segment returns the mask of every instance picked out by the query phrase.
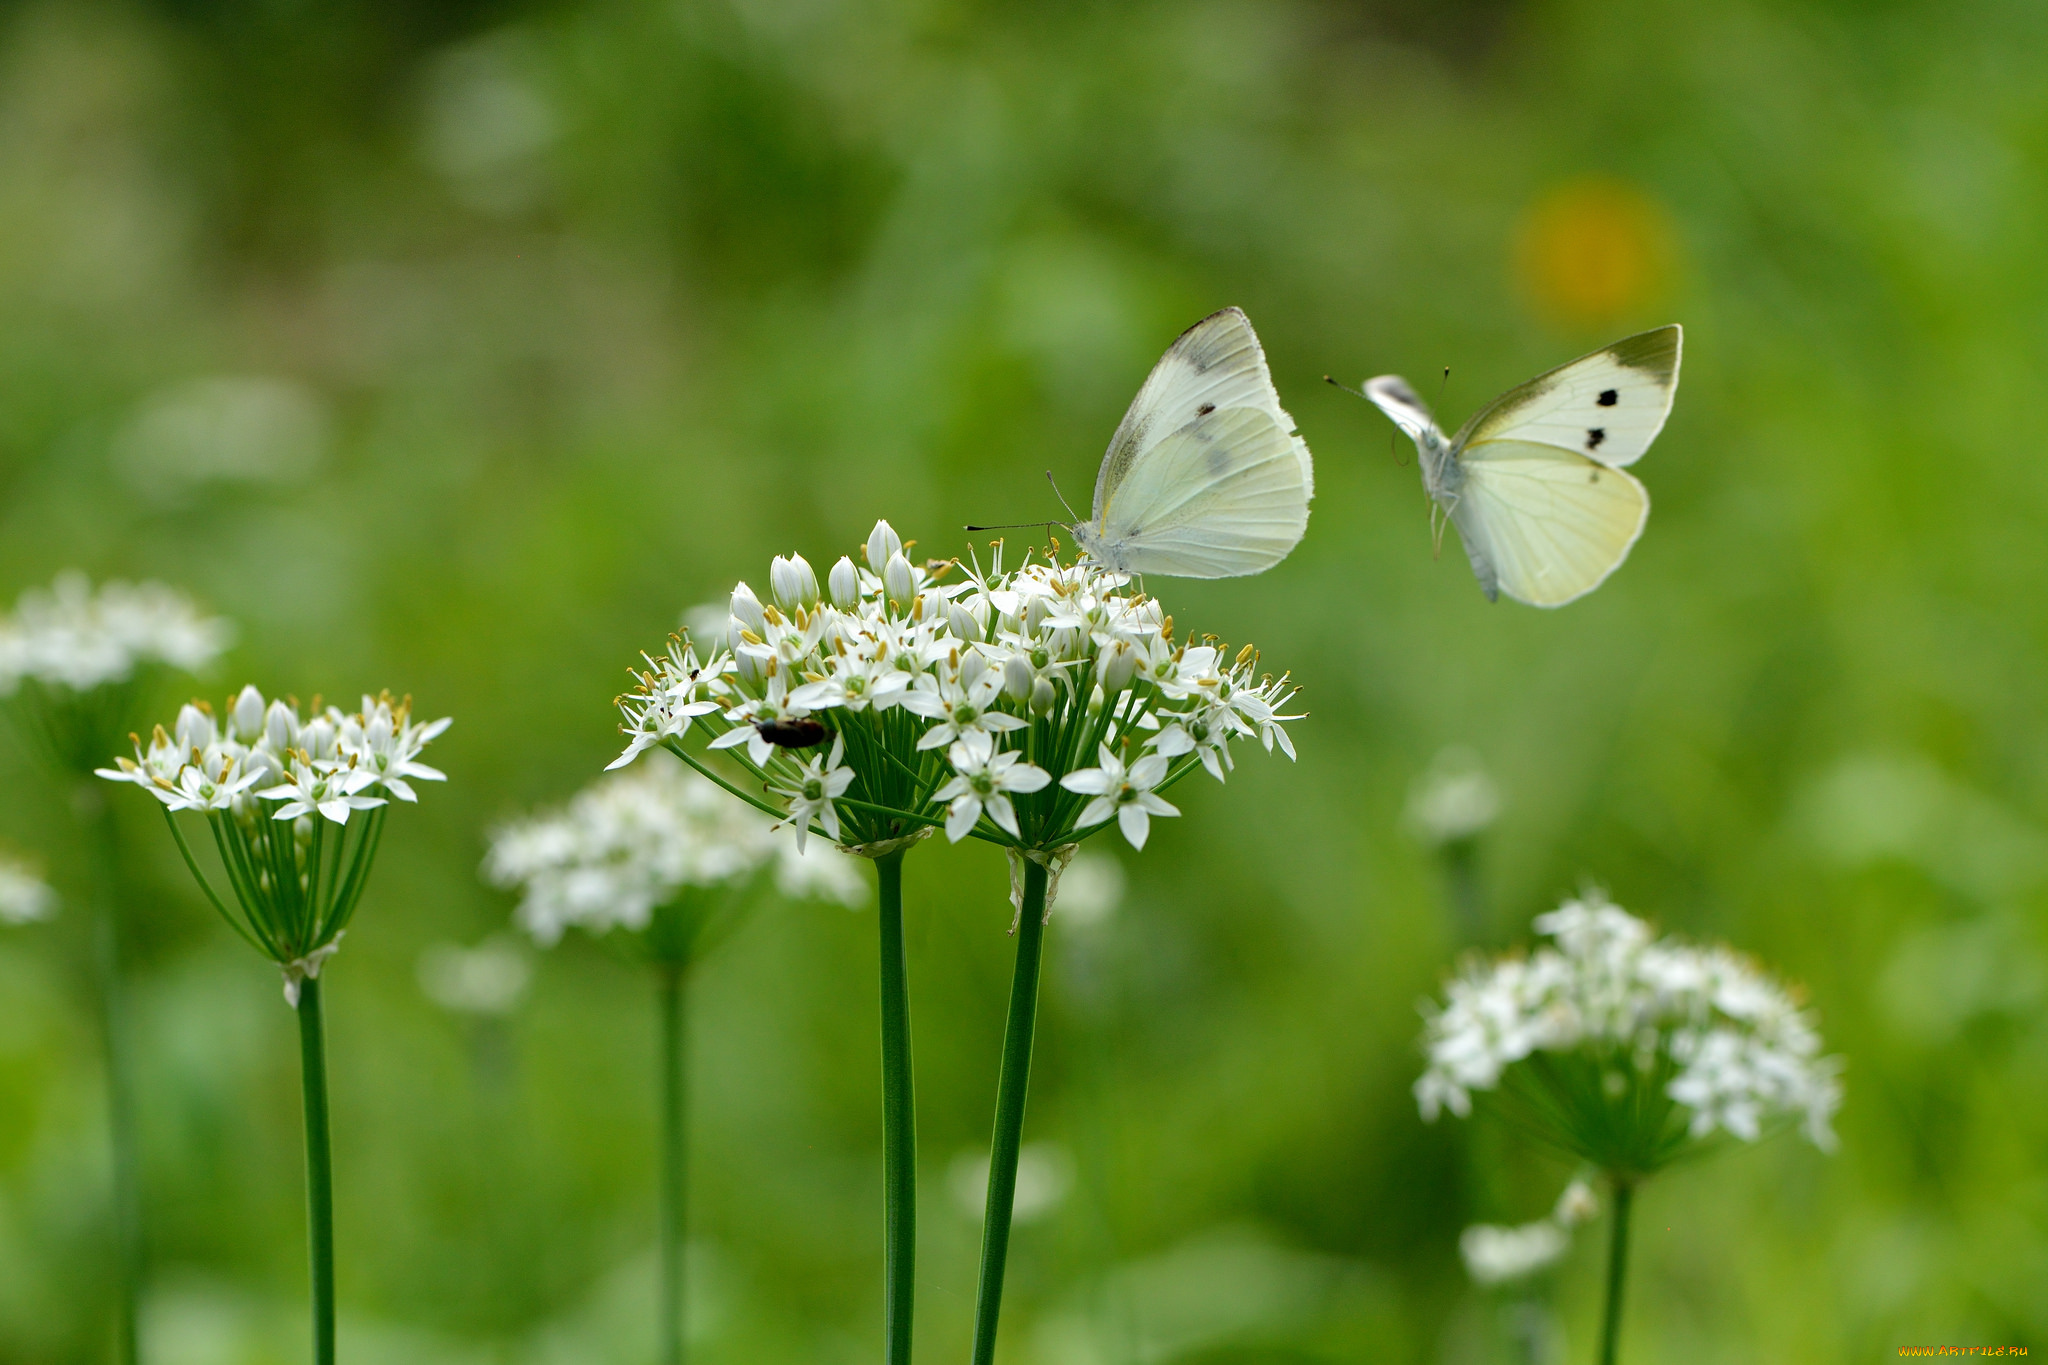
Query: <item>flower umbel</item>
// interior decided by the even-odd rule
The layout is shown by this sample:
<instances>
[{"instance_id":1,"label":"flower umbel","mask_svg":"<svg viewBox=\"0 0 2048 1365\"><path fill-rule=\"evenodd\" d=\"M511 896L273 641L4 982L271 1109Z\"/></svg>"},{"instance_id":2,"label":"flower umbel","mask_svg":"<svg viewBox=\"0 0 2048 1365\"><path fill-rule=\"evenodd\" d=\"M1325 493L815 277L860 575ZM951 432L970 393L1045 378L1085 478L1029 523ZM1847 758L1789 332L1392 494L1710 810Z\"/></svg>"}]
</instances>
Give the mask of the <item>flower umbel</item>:
<instances>
[{"instance_id":1,"label":"flower umbel","mask_svg":"<svg viewBox=\"0 0 2048 1365\"><path fill-rule=\"evenodd\" d=\"M196 672L215 661L234 633L228 622L203 615L186 596L162 584L109 582L96 591L82 573L62 573L50 588L25 591L13 613L0 617L0 697L19 721L24 735L58 769L83 778L132 725L136 693L147 678L166 668Z\"/></svg>"},{"instance_id":2,"label":"flower umbel","mask_svg":"<svg viewBox=\"0 0 2048 1365\"><path fill-rule=\"evenodd\" d=\"M747 769L763 796L730 790L808 830L871 854L931 828L1023 849L1055 850L1115 824L1135 847L1146 841L1152 817L1179 813L1159 793L1199 766L1221 779L1229 772L1231 741L1248 738L1292 756L1289 681L1257 673L1258 655L1249 646L1232 658L1214 639L1176 638L1171 619L1125 577L1086 560L1071 564L1033 557L1006 571L999 541L990 562L916 561L889 523L879 522L859 555L835 561L823 590L802 557L777 558L766 601L744 582L733 590L722 636L710 648L681 636L636 674L637 688L618 700L629 742L616 767L660 743L708 774L711 770L681 741L694 728Z\"/></svg>"},{"instance_id":3,"label":"flower umbel","mask_svg":"<svg viewBox=\"0 0 2048 1365\"><path fill-rule=\"evenodd\" d=\"M823 848L800 853L792 836L776 834L769 818L733 801L709 780L667 762L600 779L560 811L503 825L494 834L483 872L493 884L520 891L519 925L543 946L553 945L570 926L598 936L617 928L633 934L648 930L660 909L674 905L693 890L741 889L768 868L783 894L857 903L866 893L853 864Z\"/></svg>"},{"instance_id":4,"label":"flower umbel","mask_svg":"<svg viewBox=\"0 0 2048 1365\"><path fill-rule=\"evenodd\" d=\"M1650 927L1593 892L1535 920L1537 929L1553 941L1532 954L1474 966L1448 985L1446 1005L1430 1015L1424 1038L1430 1065L1414 1087L1424 1117L1432 1120L1443 1107L1466 1115L1474 1091L1499 1091L1506 1109L1546 1141L1624 1180L1650 1174L1717 1131L1752 1142L1780 1123L1797 1122L1817 1147L1832 1148L1829 1119L1840 1103L1839 1062L1823 1056L1815 1025L1786 989L1726 947L1702 948L1655 936Z\"/></svg>"},{"instance_id":5,"label":"flower umbel","mask_svg":"<svg viewBox=\"0 0 2048 1365\"><path fill-rule=\"evenodd\" d=\"M158 662L189 672L205 667L224 650L233 632L225 620L203 616L187 596L159 583L110 582L95 591L85 575L72 571L59 575L51 587L24 592L13 614L0 619L0 695L11 694L23 679L81 692L106 684L127 681L139 667Z\"/></svg>"},{"instance_id":6,"label":"flower umbel","mask_svg":"<svg viewBox=\"0 0 2048 1365\"><path fill-rule=\"evenodd\" d=\"M443 774L416 762L419 751L450 723L414 724L409 700L365 696L353 715L315 703L305 715L294 700L268 701L251 685L227 703L224 722L202 701L183 707L169 732L159 724L147 744L135 737L133 758L119 758L98 776L139 786L163 803L173 836L206 894L237 934L284 969L287 1000L296 1003L298 982L315 978L335 950L365 889L381 834L389 796L416 800L408 780L442 780ZM197 863L174 817L185 810L206 815L236 909L216 893Z\"/></svg>"}]
</instances>

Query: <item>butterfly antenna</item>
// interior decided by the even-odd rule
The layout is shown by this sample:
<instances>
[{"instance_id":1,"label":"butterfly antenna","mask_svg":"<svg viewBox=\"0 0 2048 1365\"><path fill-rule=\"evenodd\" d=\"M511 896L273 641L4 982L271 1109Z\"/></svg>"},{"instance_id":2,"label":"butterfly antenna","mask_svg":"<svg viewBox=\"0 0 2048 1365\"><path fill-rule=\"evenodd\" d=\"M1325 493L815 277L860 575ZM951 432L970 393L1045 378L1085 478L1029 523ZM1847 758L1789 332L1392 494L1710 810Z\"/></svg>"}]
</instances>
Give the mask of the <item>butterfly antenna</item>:
<instances>
[{"instance_id":1,"label":"butterfly antenna","mask_svg":"<svg viewBox=\"0 0 2048 1365\"><path fill-rule=\"evenodd\" d=\"M989 525L967 525L963 529L969 532L978 532L1011 529L1049 528L1059 523L1052 521L1040 521L1036 522Z\"/></svg>"},{"instance_id":2,"label":"butterfly antenna","mask_svg":"<svg viewBox=\"0 0 2048 1365\"><path fill-rule=\"evenodd\" d=\"M1045 474L1054 491L1055 495L1068 513L1077 522L1081 520L1060 492L1051 470L1047 469Z\"/></svg>"},{"instance_id":3,"label":"butterfly antenna","mask_svg":"<svg viewBox=\"0 0 2048 1365\"><path fill-rule=\"evenodd\" d=\"M1354 388L1343 385L1327 374L1324 377L1325 382L1345 393L1370 401L1362 387Z\"/></svg>"},{"instance_id":4,"label":"butterfly antenna","mask_svg":"<svg viewBox=\"0 0 2048 1365\"><path fill-rule=\"evenodd\" d=\"M1436 406L1439 412L1444 409L1444 401L1447 391L1448 382L1451 372L1451 367L1447 364L1443 369L1440 382L1439 399Z\"/></svg>"}]
</instances>

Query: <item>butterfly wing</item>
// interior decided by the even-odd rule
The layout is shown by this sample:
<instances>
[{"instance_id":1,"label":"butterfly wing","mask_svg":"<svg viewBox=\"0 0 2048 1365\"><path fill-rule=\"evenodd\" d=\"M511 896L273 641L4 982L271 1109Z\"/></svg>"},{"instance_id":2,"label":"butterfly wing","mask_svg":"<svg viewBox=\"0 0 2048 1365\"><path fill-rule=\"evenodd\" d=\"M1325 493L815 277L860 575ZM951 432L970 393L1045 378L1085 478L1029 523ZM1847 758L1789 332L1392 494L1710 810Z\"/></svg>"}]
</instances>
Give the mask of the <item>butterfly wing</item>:
<instances>
[{"instance_id":1,"label":"butterfly wing","mask_svg":"<svg viewBox=\"0 0 2048 1365\"><path fill-rule=\"evenodd\" d=\"M1559 367L1511 390L1482 410L1459 432L1452 446L1461 456L1489 441L1536 443L1579 454L1616 469L1638 460L1659 433L1672 406L1679 375L1683 329L1672 324L1633 336Z\"/></svg>"},{"instance_id":2,"label":"butterfly wing","mask_svg":"<svg viewBox=\"0 0 2048 1365\"><path fill-rule=\"evenodd\" d=\"M1646 490L1632 475L1570 451L1537 442L1490 440L1467 452L1461 461L1463 478L1451 515L1489 599L1499 590L1530 605L1558 607L1594 589L1623 562L1643 529L1650 504Z\"/></svg>"},{"instance_id":3,"label":"butterfly wing","mask_svg":"<svg viewBox=\"0 0 2048 1365\"><path fill-rule=\"evenodd\" d=\"M1261 571L1283 560L1305 534L1310 492L1305 447L1281 423L1257 407L1232 407L1205 416L1144 450L1115 494L1099 558L1126 572L1205 578L1237 576Z\"/></svg>"},{"instance_id":4,"label":"butterfly wing","mask_svg":"<svg viewBox=\"0 0 2048 1365\"><path fill-rule=\"evenodd\" d=\"M1361 392L1409 437L1420 445L1433 435L1440 441L1442 436L1428 407L1400 375L1382 375L1366 381Z\"/></svg>"},{"instance_id":5,"label":"butterfly wing","mask_svg":"<svg viewBox=\"0 0 2048 1365\"><path fill-rule=\"evenodd\" d=\"M1277 397L1258 338L1241 310L1227 307L1183 332L1155 366L1113 436L1098 476L1091 523L1075 529L1089 553L1123 571L1198 577L1224 577L1259 572L1284 558L1304 533L1313 484L1312 456Z\"/></svg>"}]
</instances>

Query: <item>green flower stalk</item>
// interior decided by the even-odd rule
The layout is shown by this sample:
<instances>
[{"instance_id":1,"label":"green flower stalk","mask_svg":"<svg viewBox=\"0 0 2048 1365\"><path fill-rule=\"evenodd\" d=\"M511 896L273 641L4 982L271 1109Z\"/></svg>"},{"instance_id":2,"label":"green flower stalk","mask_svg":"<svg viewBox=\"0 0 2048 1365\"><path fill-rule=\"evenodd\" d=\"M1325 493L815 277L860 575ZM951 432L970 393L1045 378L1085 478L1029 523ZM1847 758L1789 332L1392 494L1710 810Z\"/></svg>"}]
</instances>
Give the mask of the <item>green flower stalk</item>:
<instances>
[{"instance_id":1,"label":"green flower stalk","mask_svg":"<svg viewBox=\"0 0 2048 1365\"><path fill-rule=\"evenodd\" d=\"M422 749L449 726L447 719L419 725L410 718L410 701L366 697L353 716L315 702L309 719L290 701L269 702L251 685L229 702L224 723L201 701L183 707L171 732L158 725L147 746L135 739L135 756L98 775L139 786L160 800L172 837L208 900L237 935L281 969L285 999L299 1017L307 1159L308 1230L315 1365L332 1365L335 1347L332 1169L320 976L338 949L367 887L391 799L416 802L412 780L444 780L444 774L417 761ZM224 900L202 869L176 819L182 811L204 816L230 893Z\"/></svg>"},{"instance_id":2,"label":"green flower stalk","mask_svg":"<svg viewBox=\"0 0 2048 1365\"><path fill-rule=\"evenodd\" d=\"M843 556L821 584L801 556L774 560L767 604L744 582L733 590L725 635L704 651L681 635L637 677L636 691L619 699L630 744L616 766L659 744L805 837L813 831L877 862L881 929L885 1187L885 1340L888 1365L909 1362L915 1217L915 1145L906 981L903 969L900 858L914 842L942 828L951 842L971 837L1005 847L1011 863L1018 949L999 1089L973 1358L990 1359L1000 1306L1035 1024L1044 927L1062 869L1081 840L1112 825L1141 849L1155 820L1180 813L1160 794L1199 767L1224 780L1235 741L1250 738L1293 755L1282 712L1294 693L1288 679L1260 675L1254 649L1232 656L1212 638L1175 638L1172 620L1127 577L1085 560L1070 564L1032 557L1005 573L999 542L990 567L943 560L914 565L888 522L878 522L863 549L866 568ZM708 757L722 750L747 774L743 784L718 775ZM701 751L684 742L693 730L708 737Z\"/></svg>"},{"instance_id":3,"label":"green flower stalk","mask_svg":"<svg viewBox=\"0 0 2048 1365\"><path fill-rule=\"evenodd\" d=\"M558 942L568 927L580 928L648 969L656 987L659 1041L658 1088L661 1127L660 1265L658 1304L659 1358L664 1365L682 1365L686 1343L685 1252L687 1225L687 991L691 970L770 884L783 896L857 904L866 892L854 865L815 844L805 851L757 811L736 805L708 780L683 768L664 764L606 777L574 798L563 811L506 825L495 832L483 870L488 881L523 893L517 913L521 926L544 948Z\"/></svg>"},{"instance_id":4,"label":"green flower stalk","mask_svg":"<svg viewBox=\"0 0 2048 1365\"><path fill-rule=\"evenodd\" d=\"M137 701L169 670L202 670L224 650L233 631L225 620L204 616L186 596L160 584L107 583L96 591L82 573L66 572L49 589L24 592L14 613L0 618L0 698L23 740L70 789L68 803L79 823L92 880L92 957L99 1002L110 1139L116 1360L131 1365L139 1358L139 1306L144 1273L141 1196L129 1053L118 833L110 810L91 774L133 725Z\"/></svg>"},{"instance_id":5,"label":"green flower stalk","mask_svg":"<svg viewBox=\"0 0 2048 1365\"><path fill-rule=\"evenodd\" d=\"M1531 955L1473 964L1447 987L1447 1003L1429 1017L1424 1039L1430 1065L1414 1087L1425 1121L1447 1108L1462 1117L1470 1112L1475 1092L1486 1094L1504 1118L1541 1145L1581 1161L1603 1176L1612 1194L1608 1275L1600 1360L1613 1365L1618 1351L1631 1208L1639 1185L1675 1162L1710 1152L1726 1137L1751 1142L1794 1124L1821 1150L1832 1150L1831 1116L1841 1102L1838 1060L1822 1057L1819 1032L1791 994L1748 960L1724 948L1700 948L1663 937L1595 892L1536 919L1536 929L1554 942Z\"/></svg>"}]
</instances>

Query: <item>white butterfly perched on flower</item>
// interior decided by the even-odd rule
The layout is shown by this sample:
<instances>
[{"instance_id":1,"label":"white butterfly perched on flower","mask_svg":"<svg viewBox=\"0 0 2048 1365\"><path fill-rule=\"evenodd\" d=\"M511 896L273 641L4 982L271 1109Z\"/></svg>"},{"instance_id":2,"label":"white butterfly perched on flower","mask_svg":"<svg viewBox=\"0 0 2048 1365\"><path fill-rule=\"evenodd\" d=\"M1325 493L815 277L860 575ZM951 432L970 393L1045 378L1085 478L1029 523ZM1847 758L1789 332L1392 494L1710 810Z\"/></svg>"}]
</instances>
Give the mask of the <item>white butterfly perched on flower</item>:
<instances>
[{"instance_id":1,"label":"white butterfly perched on flower","mask_svg":"<svg viewBox=\"0 0 2048 1365\"><path fill-rule=\"evenodd\" d=\"M1438 509L1455 524L1479 582L1491 601L1500 593L1542 608L1563 605L1591 591L1622 563L1641 534L1649 509L1648 491L1623 468L1644 455L1671 410L1679 375L1682 328L1672 324L1627 338L1521 384L1477 412L1454 437L1445 437L1423 402L1399 375L1368 380L1363 393L1416 442L1424 487Z\"/></svg>"},{"instance_id":2,"label":"white butterfly perched on flower","mask_svg":"<svg viewBox=\"0 0 2048 1365\"><path fill-rule=\"evenodd\" d=\"M1304 535L1314 480L1310 451L1279 402L1259 341L1243 311L1232 306L1208 316L1182 334L1154 367L1112 438L1098 475L1091 519L1069 527L1087 556L1121 573L1201 578L1258 574L1283 560Z\"/></svg>"}]
</instances>

